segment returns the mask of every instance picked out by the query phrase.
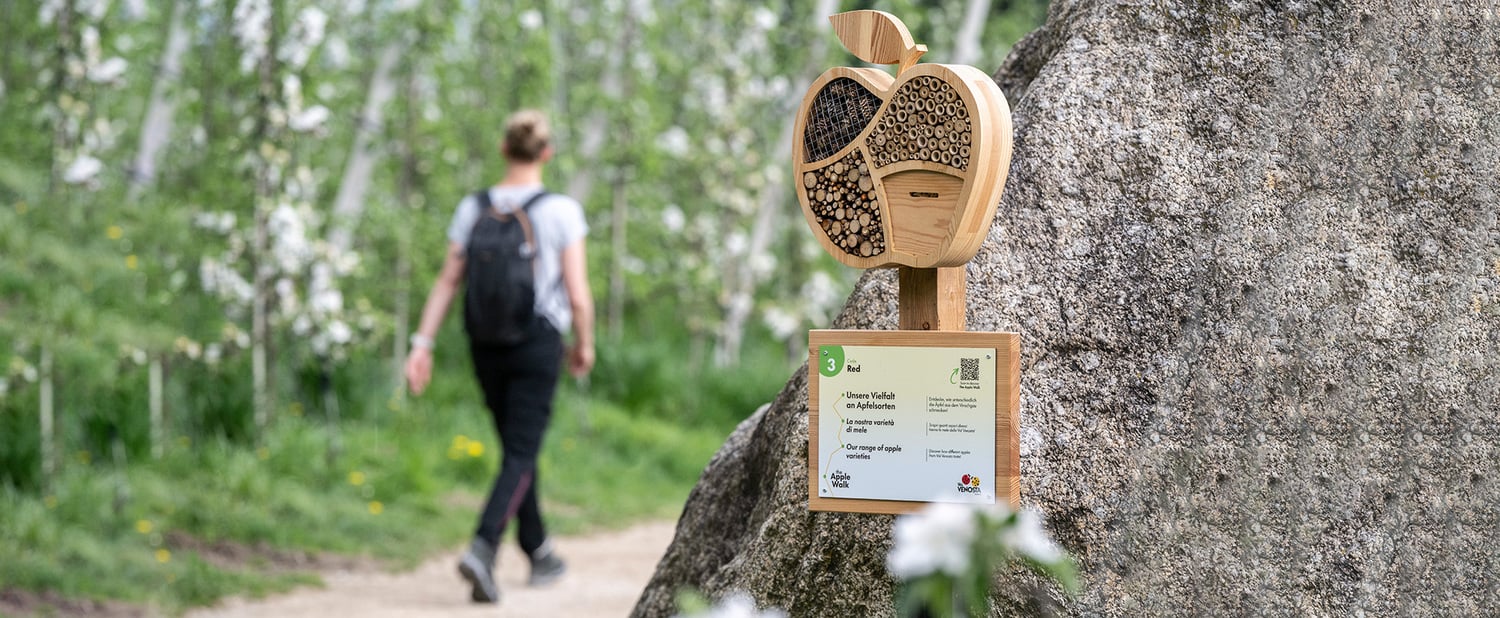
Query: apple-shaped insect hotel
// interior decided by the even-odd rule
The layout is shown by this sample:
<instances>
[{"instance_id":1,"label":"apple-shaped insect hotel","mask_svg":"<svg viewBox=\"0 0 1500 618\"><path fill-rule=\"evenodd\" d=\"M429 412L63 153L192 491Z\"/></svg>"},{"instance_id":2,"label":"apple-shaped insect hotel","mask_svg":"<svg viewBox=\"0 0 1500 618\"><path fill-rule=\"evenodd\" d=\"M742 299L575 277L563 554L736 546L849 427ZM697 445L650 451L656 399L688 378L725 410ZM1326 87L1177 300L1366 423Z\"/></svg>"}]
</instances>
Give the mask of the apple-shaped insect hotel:
<instances>
[{"instance_id":1,"label":"apple-shaped insect hotel","mask_svg":"<svg viewBox=\"0 0 1500 618\"><path fill-rule=\"evenodd\" d=\"M1011 153L1010 111L1003 95L989 75L971 66L916 63L926 47L916 44L901 21L886 12L862 10L830 16L836 36L853 55L871 64L898 64L896 77L878 68L833 67L813 82L799 109L794 136L793 159L799 200L809 223L823 247L843 264L857 268L892 266L928 268L959 266L971 260L984 240L1003 189Z\"/></svg>"}]
</instances>

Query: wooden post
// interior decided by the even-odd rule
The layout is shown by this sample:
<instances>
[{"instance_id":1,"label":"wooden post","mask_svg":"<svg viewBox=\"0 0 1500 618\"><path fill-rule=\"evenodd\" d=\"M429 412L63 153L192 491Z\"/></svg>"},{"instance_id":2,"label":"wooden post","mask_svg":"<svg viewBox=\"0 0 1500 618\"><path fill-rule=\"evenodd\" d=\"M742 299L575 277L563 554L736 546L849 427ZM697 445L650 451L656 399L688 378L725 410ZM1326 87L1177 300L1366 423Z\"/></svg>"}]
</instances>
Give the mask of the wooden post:
<instances>
[{"instance_id":1,"label":"wooden post","mask_svg":"<svg viewBox=\"0 0 1500 618\"><path fill-rule=\"evenodd\" d=\"M966 327L966 270L965 266L932 268L915 268L900 265L898 278L899 290L899 329L908 330L963 331Z\"/></svg>"}]
</instances>

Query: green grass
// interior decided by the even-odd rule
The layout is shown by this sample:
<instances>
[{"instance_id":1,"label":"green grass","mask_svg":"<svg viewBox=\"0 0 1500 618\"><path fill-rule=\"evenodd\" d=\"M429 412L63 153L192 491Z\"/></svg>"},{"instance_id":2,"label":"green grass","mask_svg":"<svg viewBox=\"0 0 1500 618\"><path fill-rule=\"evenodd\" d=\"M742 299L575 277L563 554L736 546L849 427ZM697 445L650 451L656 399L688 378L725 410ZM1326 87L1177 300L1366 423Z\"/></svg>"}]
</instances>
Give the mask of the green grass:
<instances>
[{"instance_id":1,"label":"green grass","mask_svg":"<svg viewBox=\"0 0 1500 618\"><path fill-rule=\"evenodd\" d=\"M268 431L256 437L250 420L247 358L214 367L179 367L169 388L173 432L161 459L150 458L144 423L142 370L91 383L89 390L72 389L59 407L59 471L49 484L38 482L34 391L14 391L0 402L0 474L0 590L43 591L72 599L126 602L170 615L232 595L260 596L318 582L316 574L284 557L308 554L401 569L468 539L499 462L499 446L466 357L457 328L445 330L431 390L416 399L397 396L387 384L384 361L372 356L345 364L331 382L342 407L342 422L333 424L319 407L318 379L281 367L282 405ZM560 385L552 422L539 462L544 517L553 533L572 534L623 527L643 520L675 518L704 466L738 422L777 394L790 370L777 344L751 349L739 368L713 371L681 357L682 342L645 334L603 348L588 391L568 378ZM115 461L114 450L126 454L124 466Z\"/></svg>"},{"instance_id":2,"label":"green grass","mask_svg":"<svg viewBox=\"0 0 1500 618\"><path fill-rule=\"evenodd\" d=\"M178 437L161 460L135 462L122 471L74 455L48 491L31 493L0 485L0 555L0 583L19 590L52 590L71 598L122 600L174 613L234 594L259 596L319 581L314 574L284 570L258 554L294 550L369 557L393 568L408 567L432 552L459 544L471 534L477 509L498 464L498 447L488 418L475 397L462 399L463 385L451 384L433 396L399 402L343 427L339 456L330 459L331 426L289 407L258 446L221 438L198 441ZM619 527L642 520L675 517L702 468L722 442L730 427L689 426L630 412L614 404L588 399L564 384L539 466L544 511L552 530L563 535ZM201 548L226 543L244 547L251 558L228 564L204 553Z\"/></svg>"}]
</instances>

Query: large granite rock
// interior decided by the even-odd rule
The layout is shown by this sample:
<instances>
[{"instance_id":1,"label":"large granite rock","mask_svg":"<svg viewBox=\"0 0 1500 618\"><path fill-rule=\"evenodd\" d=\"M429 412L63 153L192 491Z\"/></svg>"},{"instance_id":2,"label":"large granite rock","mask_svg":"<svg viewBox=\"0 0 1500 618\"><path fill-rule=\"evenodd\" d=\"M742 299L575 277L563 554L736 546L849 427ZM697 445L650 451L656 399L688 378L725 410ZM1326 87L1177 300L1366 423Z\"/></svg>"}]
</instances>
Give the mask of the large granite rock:
<instances>
[{"instance_id":1,"label":"large granite rock","mask_svg":"<svg viewBox=\"0 0 1500 618\"><path fill-rule=\"evenodd\" d=\"M1082 561L1085 591L1068 601L1022 573L1005 574L996 601L1001 614L1060 611L1080 615L1484 615L1500 605L1500 229L1500 8L1492 2L1055 1L1047 25L1020 43L997 77L1015 109L1016 148L1009 184L987 243L969 268L970 329L1022 332L1022 502L1046 510L1049 529ZM675 590L688 585L715 595L737 588L800 617L891 614L894 584L884 572L891 517L806 511L807 380L804 368L768 408L744 422L709 465L685 509L674 541L636 608L636 616L669 615ZM835 328L894 329L896 286L890 270L863 276Z\"/></svg>"}]
</instances>

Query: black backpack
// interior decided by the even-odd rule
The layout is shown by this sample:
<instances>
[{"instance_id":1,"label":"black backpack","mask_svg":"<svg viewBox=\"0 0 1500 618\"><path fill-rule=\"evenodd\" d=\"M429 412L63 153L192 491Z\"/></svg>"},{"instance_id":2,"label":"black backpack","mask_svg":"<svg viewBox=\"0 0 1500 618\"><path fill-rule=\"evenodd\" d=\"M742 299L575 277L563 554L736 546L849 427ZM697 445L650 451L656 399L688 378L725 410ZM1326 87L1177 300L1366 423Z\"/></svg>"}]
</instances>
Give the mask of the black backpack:
<instances>
[{"instance_id":1,"label":"black backpack","mask_svg":"<svg viewBox=\"0 0 1500 618\"><path fill-rule=\"evenodd\" d=\"M539 317L535 313L534 260L538 250L528 211L549 193L543 190L527 200L521 208L508 212L498 212L493 206L487 189L476 193L475 197L481 212L472 230L466 252L465 328L471 340L478 343L509 345L523 341Z\"/></svg>"}]
</instances>

